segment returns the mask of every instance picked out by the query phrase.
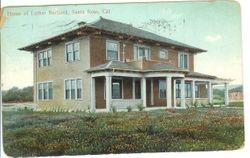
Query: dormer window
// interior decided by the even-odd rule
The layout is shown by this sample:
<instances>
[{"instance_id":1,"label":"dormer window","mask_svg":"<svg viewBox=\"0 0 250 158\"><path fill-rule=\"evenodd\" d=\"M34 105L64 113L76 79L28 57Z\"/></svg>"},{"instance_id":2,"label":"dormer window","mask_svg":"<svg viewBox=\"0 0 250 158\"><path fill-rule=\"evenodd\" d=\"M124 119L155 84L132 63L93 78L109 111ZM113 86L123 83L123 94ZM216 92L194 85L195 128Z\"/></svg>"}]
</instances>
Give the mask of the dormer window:
<instances>
[{"instance_id":1,"label":"dormer window","mask_svg":"<svg viewBox=\"0 0 250 158\"><path fill-rule=\"evenodd\" d=\"M160 49L159 52L159 58L162 59L168 59L168 51L165 49Z\"/></svg>"},{"instance_id":2,"label":"dormer window","mask_svg":"<svg viewBox=\"0 0 250 158\"><path fill-rule=\"evenodd\" d=\"M134 48L134 60L142 59L144 56L148 61L150 58L150 48L146 46L139 45L135 45Z\"/></svg>"},{"instance_id":3,"label":"dormer window","mask_svg":"<svg viewBox=\"0 0 250 158\"><path fill-rule=\"evenodd\" d=\"M188 69L189 65L189 60L188 55L189 54L180 52L178 55L178 67L185 69Z\"/></svg>"},{"instance_id":4,"label":"dormer window","mask_svg":"<svg viewBox=\"0 0 250 158\"><path fill-rule=\"evenodd\" d=\"M106 60L110 61L113 60L119 60L120 56L119 55L119 42L115 41L107 40L106 43Z\"/></svg>"},{"instance_id":5,"label":"dormer window","mask_svg":"<svg viewBox=\"0 0 250 158\"><path fill-rule=\"evenodd\" d=\"M38 53L38 66L41 67L46 67L51 65L52 63L52 50L50 49L45 49L47 50L43 50L39 52Z\"/></svg>"}]
</instances>

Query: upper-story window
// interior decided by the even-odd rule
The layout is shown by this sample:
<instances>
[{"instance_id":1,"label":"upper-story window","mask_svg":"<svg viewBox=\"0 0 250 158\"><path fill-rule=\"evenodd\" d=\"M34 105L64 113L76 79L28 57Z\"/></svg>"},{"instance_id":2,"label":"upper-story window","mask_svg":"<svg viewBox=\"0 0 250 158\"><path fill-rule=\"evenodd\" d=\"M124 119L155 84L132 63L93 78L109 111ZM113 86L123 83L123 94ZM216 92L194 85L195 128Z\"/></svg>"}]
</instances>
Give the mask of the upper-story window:
<instances>
[{"instance_id":1,"label":"upper-story window","mask_svg":"<svg viewBox=\"0 0 250 158\"><path fill-rule=\"evenodd\" d=\"M135 45L134 48L134 60L136 60L140 59L144 57L148 60L150 59L150 48L146 46L140 45Z\"/></svg>"},{"instance_id":2,"label":"upper-story window","mask_svg":"<svg viewBox=\"0 0 250 158\"><path fill-rule=\"evenodd\" d=\"M66 62L72 62L78 60L80 60L80 45L78 41L73 41L75 42L70 42L65 44L65 58Z\"/></svg>"},{"instance_id":3,"label":"upper-story window","mask_svg":"<svg viewBox=\"0 0 250 158\"><path fill-rule=\"evenodd\" d=\"M120 56L119 55L119 42L115 41L107 40L106 43L106 60L119 60Z\"/></svg>"},{"instance_id":4,"label":"upper-story window","mask_svg":"<svg viewBox=\"0 0 250 158\"><path fill-rule=\"evenodd\" d=\"M52 64L52 50L50 49L45 49L47 50L43 50L39 52L38 53L38 63L39 67L44 67L48 66Z\"/></svg>"},{"instance_id":5,"label":"upper-story window","mask_svg":"<svg viewBox=\"0 0 250 158\"><path fill-rule=\"evenodd\" d=\"M162 59L168 59L168 51L165 49L160 49L159 52L159 58Z\"/></svg>"},{"instance_id":6,"label":"upper-story window","mask_svg":"<svg viewBox=\"0 0 250 158\"><path fill-rule=\"evenodd\" d=\"M188 69L189 62L187 61L189 61L188 56L188 54L186 53L179 53L178 56L178 67L185 69Z\"/></svg>"}]
</instances>

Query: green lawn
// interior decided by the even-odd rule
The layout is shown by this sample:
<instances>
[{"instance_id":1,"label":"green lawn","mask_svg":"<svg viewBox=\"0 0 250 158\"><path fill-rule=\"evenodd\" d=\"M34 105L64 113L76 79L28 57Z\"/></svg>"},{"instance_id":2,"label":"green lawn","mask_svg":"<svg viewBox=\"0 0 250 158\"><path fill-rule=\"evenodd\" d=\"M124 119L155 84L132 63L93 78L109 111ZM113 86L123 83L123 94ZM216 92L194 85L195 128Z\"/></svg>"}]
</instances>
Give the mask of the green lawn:
<instances>
[{"instance_id":1,"label":"green lawn","mask_svg":"<svg viewBox=\"0 0 250 158\"><path fill-rule=\"evenodd\" d=\"M42 112L20 111L19 112L9 111L3 112L3 134L4 150L7 155L12 156L33 156L56 155L74 155L95 154L118 153L158 152L175 151L199 151L222 150L233 150L243 147L244 141L244 129L243 110L232 108L203 108L193 109L183 110L156 110L148 112L128 112L106 113L98 113L94 114L82 112L74 112L70 113L64 112Z\"/></svg>"}]
</instances>

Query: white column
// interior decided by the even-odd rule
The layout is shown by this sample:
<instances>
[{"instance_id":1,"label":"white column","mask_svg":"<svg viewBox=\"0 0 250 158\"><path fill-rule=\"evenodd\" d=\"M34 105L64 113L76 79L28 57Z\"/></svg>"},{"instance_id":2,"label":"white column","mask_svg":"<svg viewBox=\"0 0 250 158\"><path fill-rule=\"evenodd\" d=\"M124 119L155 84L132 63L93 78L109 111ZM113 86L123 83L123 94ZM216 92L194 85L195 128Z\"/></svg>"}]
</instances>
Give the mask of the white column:
<instances>
[{"instance_id":1,"label":"white column","mask_svg":"<svg viewBox=\"0 0 250 158\"><path fill-rule=\"evenodd\" d=\"M154 88L153 83L153 78L151 78L151 105L154 105L154 90L153 92Z\"/></svg>"},{"instance_id":2,"label":"white column","mask_svg":"<svg viewBox=\"0 0 250 158\"><path fill-rule=\"evenodd\" d=\"M229 103L228 90L228 83L226 83L224 84L225 90L225 95L224 93L225 97L225 105L228 105Z\"/></svg>"},{"instance_id":3,"label":"white column","mask_svg":"<svg viewBox=\"0 0 250 158\"><path fill-rule=\"evenodd\" d=\"M176 107L176 80L173 80L173 103L175 109Z\"/></svg>"},{"instance_id":4,"label":"white column","mask_svg":"<svg viewBox=\"0 0 250 158\"><path fill-rule=\"evenodd\" d=\"M91 101L90 112L95 112L96 110L96 103L95 88L95 78L93 77L91 77Z\"/></svg>"},{"instance_id":5,"label":"white column","mask_svg":"<svg viewBox=\"0 0 250 158\"><path fill-rule=\"evenodd\" d=\"M112 85L112 77L110 76L105 76L106 80L106 110L109 112L111 110L112 96L112 87L111 89Z\"/></svg>"},{"instance_id":6,"label":"white column","mask_svg":"<svg viewBox=\"0 0 250 158\"><path fill-rule=\"evenodd\" d=\"M192 85L192 103L195 104L195 81L193 79L191 83Z\"/></svg>"},{"instance_id":7,"label":"white column","mask_svg":"<svg viewBox=\"0 0 250 158\"><path fill-rule=\"evenodd\" d=\"M135 98L135 78L133 78L132 81L132 96L134 100Z\"/></svg>"},{"instance_id":8,"label":"white column","mask_svg":"<svg viewBox=\"0 0 250 158\"><path fill-rule=\"evenodd\" d=\"M167 98L166 96L167 100L167 108L172 108L172 94L171 96L172 91L171 86L172 88L171 84L172 86L171 79L173 78L169 77L166 77L166 83L167 81L166 86L167 84L166 88Z\"/></svg>"},{"instance_id":9,"label":"white column","mask_svg":"<svg viewBox=\"0 0 250 158\"><path fill-rule=\"evenodd\" d=\"M207 92L208 96L208 100L209 104L212 104L213 102L213 93L212 84L210 80L208 83L208 94Z\"/></svg>"},{"instance_id":10,"label":"white column","mask_svg":"<svg viewBox=\"0 0 250 158\"><path fill-rule=\"evenodd\" d=\"M146 107L146 100L147 102L146 97L146 79L144 76L141 80L141 94L143 102L143 106Z\"/></svg>"},{"instance_id":11,"label":"white column","mask_svg":"<svg viewBox=\"0 0 250 158\"><path fill-rule=\"evenodd\" d=\"M181 80L181 106L182 108L186 108L185 103L185 82L184 78L182 79Z\"/></svg>"}]
</instances>

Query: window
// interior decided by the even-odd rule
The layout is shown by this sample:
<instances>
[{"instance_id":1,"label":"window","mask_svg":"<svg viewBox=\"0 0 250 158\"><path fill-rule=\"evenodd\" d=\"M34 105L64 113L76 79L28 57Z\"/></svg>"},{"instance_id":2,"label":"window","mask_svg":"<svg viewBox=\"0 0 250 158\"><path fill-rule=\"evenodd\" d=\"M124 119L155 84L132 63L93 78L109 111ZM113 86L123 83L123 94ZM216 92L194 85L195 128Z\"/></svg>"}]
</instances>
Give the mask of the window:
<instances>
[{"instance_id":1,"label":"window","mask_svg":"<svg viewBox=\"0 0 250 158\"><path fill-rule=\"evenodd\" d=\"M46 82L42 83L39 83L38 86L38 100L49 100L53 99L53 91L52 82Z\"/></svg>"},{"instance_id":2,"label":"window","mask_svg":"<svg viewBox=\"0 0 250 158\"><path fill-rule=\"evenodd\" d=\"M52 64L52 51L51 49L47 49L47 50L40 51L38 54L38 66L40 67L44 67L48 66Z\"/></svg>"},{"instance_id":3,"label":"window","mask_svg":"<svg viewBox=\"0 0 250 158\"><path fill-rule=\"evenodd\" d=\"M66 49L65 54L65 58L66 62L70 62L78 60L80 60L80 47L79 42L68 42L70 43L66 43L65 48Z\"/></svg>"},{"instance_id":4,"label":"window","mask_svg":"<svg viewBox=\"0 0 250 158\"><path fill-rule=\"evenodd\" d=\"M77 100L82 98L82 80L80 79L67 79L69 80L65 80L65 99L68 100Z\"/></svg>"},{"instance_id":5,"label":"window","mask_svg":"<svg viewBox=\"0 0 250 158\"><path fill-rule=\"evenodd\" d=\"M199 85L195 85L195 96L196 98L200 98L200 89Z\"/></svg>"},{"instance_id":6,"label":"window","mask_svg":"<svg viewBox=\"0 0 250 158\"><path fill-rule=\"evenodd\" d=\"M106 60L119 60L119 43L115 41L111 41L109 40L107 41L106 42Z\"/></svg>"},{"instance_id":7,"label":"window","mask_svg":"<svg viewBox=\"0 0 250 158\"><path fill-rule=\"evenodd\" d=\"M112 99L122 99L122 80L118 79L113 79L112 82Z\"/></svg>"},{"instance_id":8,"label":"window","mask_svg":"<svg viewBox=\"0 0 250 158\"><path fill-rule=\"evenodd\" d=\"M188 69L188 54L184 53L179 53L178 58L178 63L179 67L184 69Z\"/></svg>"},{"instance_id":9,"label":"window","mask_svg":"<svg viewBox=\"0 0 250 158\"><path fill-rule=\"evenodd\" d=\"M187 82L186 84L185 82L185 97L187 98L191 98L192 94L192 88L191 83ZM176 83L176 98L181 98L181 84L179 80L177 80Z\"/></svg>"},{"instance_id":10,"label":"window","mask_svg":"<svg viewBox=\"0 0 250 158\"><path fill-rule=\"evenodd\" d=\"M185 97L187 98L191 98L192 94L191 85L191 83L185 83Z\"/></svg>"},{"instance_id":11,"label":"window","mask_svg":"<svg viewBox=\"0 0 250 158\"><path fill-rule=\"evenodd\" d=\"M159 52L159 58L162 59L168 59L168 51L165 49L160 49Z\"/></svg>"},{"instance_id":12,"label":"window","mask_svg":"<svg viewBox=\"0 0 250 158\"><path fill-rule=\"evenodd\" d=\"M166 98L166 80L159 80L159 98L163 99Z\"/></svg>"},{"instance_id":13,"label":"window","mask_svg":"<svg viewBox=\"0 0 250 158\"><path fill-rule=\"evenodd\" d=\"M181 85L179 80L176 80L176 98L180 98L181 96Z\"/></svg>"},{"instance_id":14,"label":"window","mask_svg":"<svg viewBox=\"0 0 250 158\"><path fill-rule=\"evenodd\" d=\"M141 84L140 80L135 80L135 99L141 99Z\"/></svg>"},{"instance_id":15,"label":"window","mask_svg":"<svg viewBox=\"0 0 250 158\"><path fill-rule=\"evenodd\" d=\"M135 47L134 45L134 60L137 60L143 58L141 57L145 57L148 61L150 58L150 48L145 46L136 45Z\"/></svg>"}]
</instances>

